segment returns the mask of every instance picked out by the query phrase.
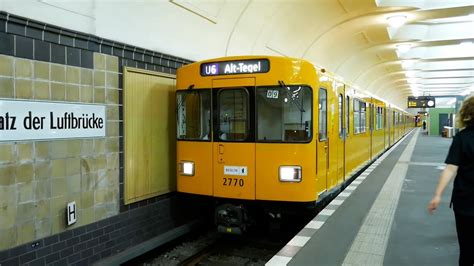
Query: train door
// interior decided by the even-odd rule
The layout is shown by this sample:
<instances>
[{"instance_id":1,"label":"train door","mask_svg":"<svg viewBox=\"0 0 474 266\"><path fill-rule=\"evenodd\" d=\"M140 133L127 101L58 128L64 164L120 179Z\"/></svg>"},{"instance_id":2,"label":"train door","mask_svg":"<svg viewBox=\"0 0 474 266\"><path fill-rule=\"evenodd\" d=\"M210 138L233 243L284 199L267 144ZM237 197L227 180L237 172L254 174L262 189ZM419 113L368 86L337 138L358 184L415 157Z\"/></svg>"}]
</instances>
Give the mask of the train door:
<instances>
[{"instance_id":1,"label":"train door","mask_svg":"<svg viewBox=\"0 0 474 266\"><path fill-rule=\"evenodd\" d=\"M345 109L344 102L345 104L344 94L345 96L344 90L344 86L342 86L337 89L338 104L337 125L338 129L337 146L337 179L338 183L342 183L345 179L345 162L344 164L345 158L344 159L345 152L345 138L346 134L345 125Z\"/></svg>"},{"instance_id":2,"label":"train door","mask_svg":"<svg viewBox=\"0 0 474 266\"><path fill-rule=\"evenodd\" d=\"M329 186L328 178L327 171L328 173L329 155L328 128L328 94L326 88L320 88L318 95L318 129L317 152L317 173L319 182L316 183L325 185L321 186L321 185L316 189L320 193L325 192Z\"/></svg>"},{"instance_id":3,"label":"train door","mask_svg":"<svg viewBox=\"0 0 474 266\"><path fill-rule=\"evenodd\" d=\"M254 114L254 106L255 78L243 78L241 79L221 79L213 80L213 118L214 124L213 163L213 186L214 196L226 198L255 199L255 170Z\"/></svg>"}]
</instances>

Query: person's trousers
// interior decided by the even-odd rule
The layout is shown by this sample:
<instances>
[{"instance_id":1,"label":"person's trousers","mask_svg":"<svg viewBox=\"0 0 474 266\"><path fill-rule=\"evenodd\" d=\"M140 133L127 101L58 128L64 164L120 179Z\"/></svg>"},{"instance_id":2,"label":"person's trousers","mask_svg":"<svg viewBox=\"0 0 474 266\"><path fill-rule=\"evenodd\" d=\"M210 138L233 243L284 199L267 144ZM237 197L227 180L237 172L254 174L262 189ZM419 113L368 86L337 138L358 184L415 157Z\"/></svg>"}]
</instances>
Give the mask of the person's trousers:
<instances>
[{"instance_id":1,"label":"person's trousers","mask_svg":"<svg viewBox=\"0 0 474 266\"><path fill-rule=\"evenodd\" d=\"M455 212L456 227L460 249L459 265L463 266L467 265L472 266L474 265L474 216L466 216Z\"/></svg>"}]
</instances>

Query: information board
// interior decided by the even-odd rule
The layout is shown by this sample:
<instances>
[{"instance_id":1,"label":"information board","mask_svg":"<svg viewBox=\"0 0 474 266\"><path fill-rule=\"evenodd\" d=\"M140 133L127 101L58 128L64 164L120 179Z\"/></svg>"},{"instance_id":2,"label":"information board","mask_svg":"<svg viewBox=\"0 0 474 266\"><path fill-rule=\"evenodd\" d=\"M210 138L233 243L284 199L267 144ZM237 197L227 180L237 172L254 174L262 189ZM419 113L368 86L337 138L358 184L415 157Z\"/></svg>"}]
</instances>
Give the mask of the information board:
<instances>
[{"instance_id":1,"label":"information board","mask_svg":"<svg viewBox=\"0 0 474 266\"><path fill-rule=\"evenodd\" d=\"M408 99L408 108L434 108L436 104L435 103L435 97L433 96L418 96L420 97L409 96Z\"/></svg>"},{"instance_id":2,"label":"information board","mask_svg":"<svg viewBox=\"0 0 474 266\"><path fill-rule=\"evenodd\" d=\"M106 131L106 110L104 105L84 104L70 104L62 103L4 100L0 100L0 141L17 141L26 140L80 138L91 137L105 137Z\"/></svg>"},{"instance_id":3,"label":"information board","mask_svg":"<svg viewBox=\"0 0 474 266\"><path fill-rule=\"evenodd\" d=\"M228 61L219 62L215 62L205 63L201 64L200 68L200 72L201 76L216 76L223 75L244 74L261 73L265 73L269 71L270 67L269 60L265 59L254 59L250 60Z\"/></svg>"}]
</instances>

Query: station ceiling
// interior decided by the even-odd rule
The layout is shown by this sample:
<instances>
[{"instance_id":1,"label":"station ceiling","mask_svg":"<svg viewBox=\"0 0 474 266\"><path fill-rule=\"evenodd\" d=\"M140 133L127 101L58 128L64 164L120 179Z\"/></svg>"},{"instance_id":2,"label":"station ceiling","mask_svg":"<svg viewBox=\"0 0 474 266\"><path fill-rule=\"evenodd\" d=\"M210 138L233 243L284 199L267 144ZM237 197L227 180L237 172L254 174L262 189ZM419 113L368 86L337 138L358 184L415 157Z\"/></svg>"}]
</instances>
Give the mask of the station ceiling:
<instances>
[{"instance_id":1,"label":"station ceiling","mask_svg":"<svg viewBox=\"0 0 474 266\"><path fill-rule=\"evenodd\" d=\"M194 60L200 60L223 56L256 54L287 56L306 59L318 66L336 74L345 81L390 101L401 107L406 106L406 97L412 95L466 95L474 91L474 0L154 0L118 1L88 0L23 0L31 5L22 5L14 0L0 0L0 7L10 12L122 42ZM388 22L394 20L400 25L390 26ZM56 13L45 10L45 5L51 10L56 7Z\"/></svg>"}]
</instances>

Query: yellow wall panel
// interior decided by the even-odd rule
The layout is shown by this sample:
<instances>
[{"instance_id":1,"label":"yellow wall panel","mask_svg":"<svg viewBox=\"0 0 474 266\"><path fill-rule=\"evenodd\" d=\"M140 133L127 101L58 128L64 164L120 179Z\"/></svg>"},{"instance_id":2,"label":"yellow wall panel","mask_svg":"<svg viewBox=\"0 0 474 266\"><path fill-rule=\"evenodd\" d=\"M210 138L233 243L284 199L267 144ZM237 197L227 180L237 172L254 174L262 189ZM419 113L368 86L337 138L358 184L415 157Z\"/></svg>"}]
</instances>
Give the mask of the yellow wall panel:
<instances>
[{"instance_id":1,"label":"yellow wall panel","mask_svg":"<svg viewBox=\"0 0 474 266\"><path fill-rule=\"evenodd\" d=\"M176 155L175 146L175 80L174 76L148 71L130 68L124 68L124 125L125 191L125 203L127 204L170 192L176 190L175 171L175 159Z\"/></svg>"}]
</instances>

